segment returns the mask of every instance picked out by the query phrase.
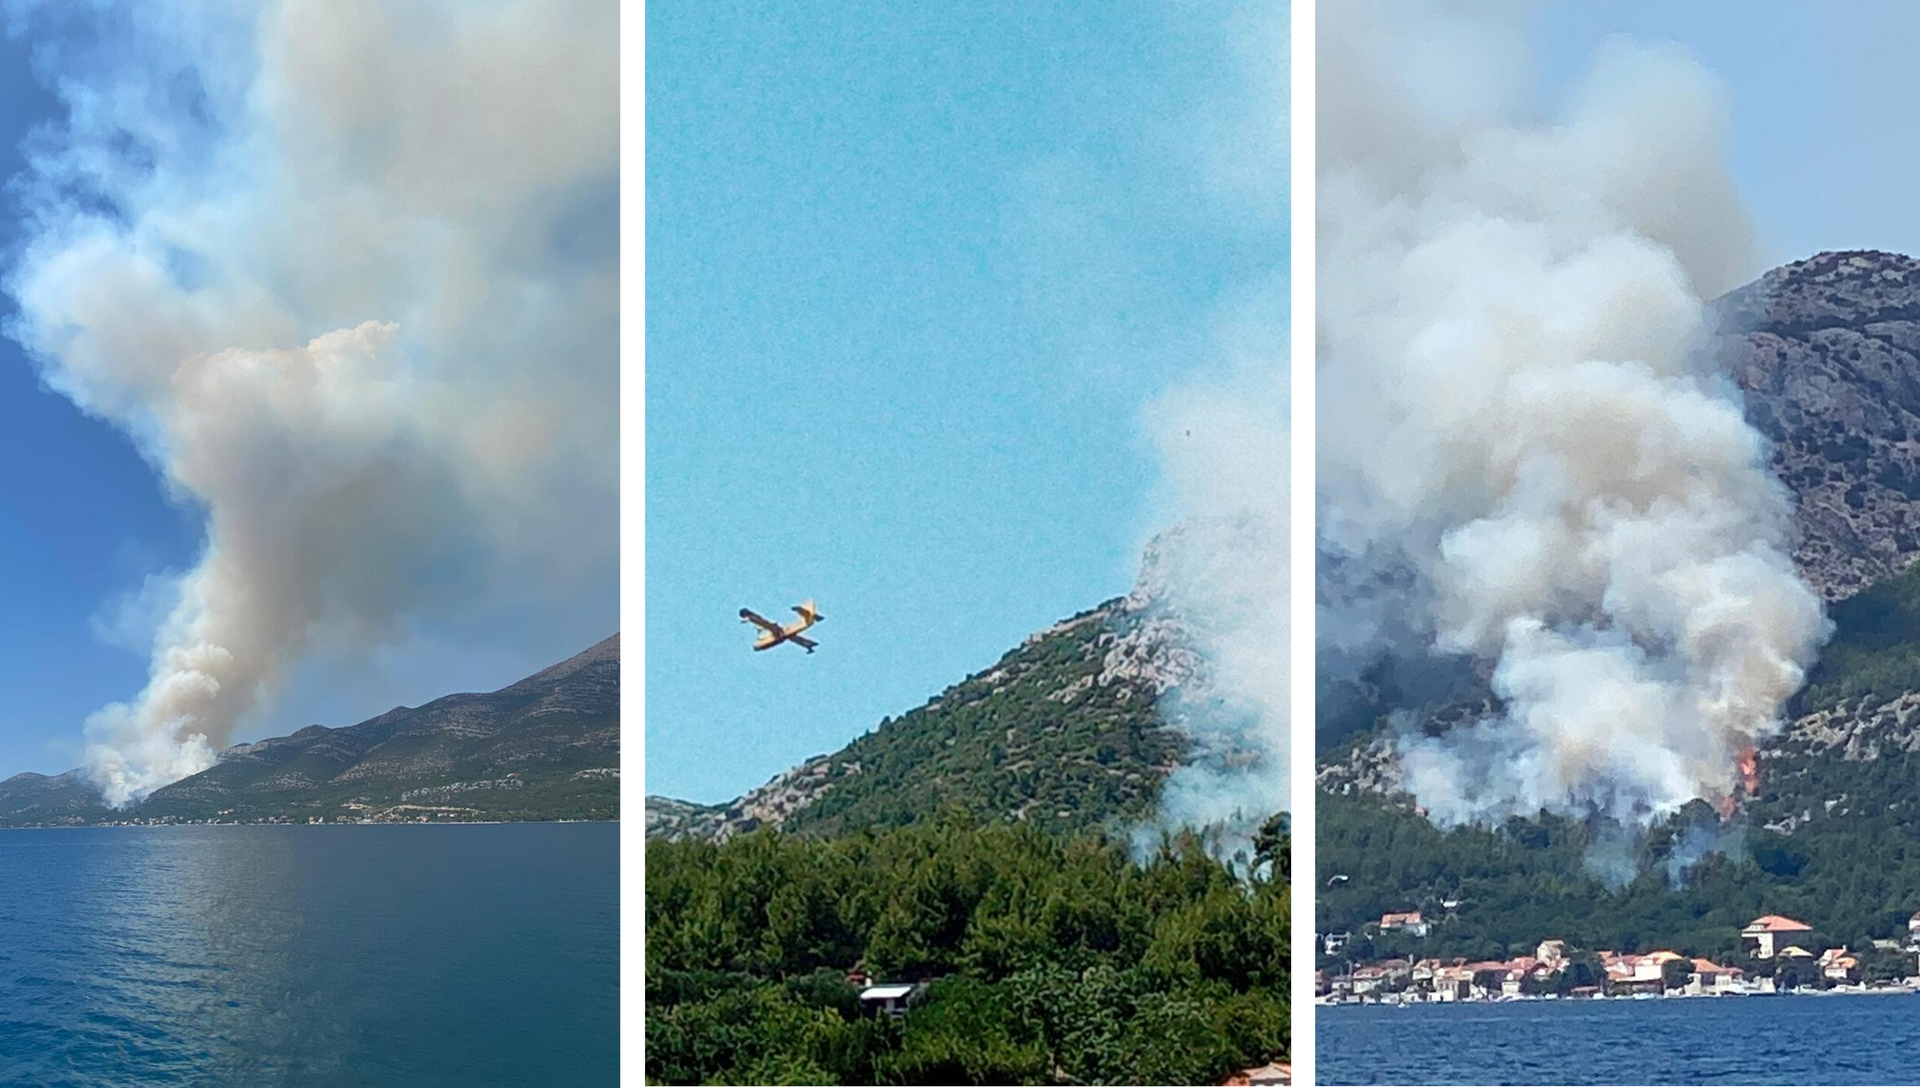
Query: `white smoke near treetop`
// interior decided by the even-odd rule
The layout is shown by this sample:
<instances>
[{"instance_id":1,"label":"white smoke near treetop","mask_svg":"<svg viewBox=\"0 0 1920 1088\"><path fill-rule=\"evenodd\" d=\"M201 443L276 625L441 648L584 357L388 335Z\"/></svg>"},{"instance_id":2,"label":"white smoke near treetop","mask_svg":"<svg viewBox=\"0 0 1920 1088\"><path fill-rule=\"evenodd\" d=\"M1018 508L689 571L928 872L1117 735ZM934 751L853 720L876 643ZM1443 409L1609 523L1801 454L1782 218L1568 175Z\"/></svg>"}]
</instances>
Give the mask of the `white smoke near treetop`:
<instances>
[{"instance_id":1,"label":"white smoke near treetop","mask_svg":"<svg viewBox=\"0 0 1920 1088\"><path fill-rule=\"evenodd\" d=\"M1596 808L1631 821L1733 791L1739 754L1773 730L1825 634L1820 605L1787 560L1788 496L1768 471L1762 438L1745 423L1737 390L1706 367L1704 298L1736 285L1752 268L1751 238L1724 161L1726 101L1720 87L1683 54L1616 41L1603 48L1561 112L1542 118L1529 109L1524 6L1367 0L1322 8L1319 99L1318 458L1322 550L1354 566L1412 569L1432 646L1490 662L1503 714L1438 737L1403 739L1398 752L1407 789L1442 823Z\"/></svg>"},{"instance_id":2,"label":"white smoke near treetop","mask_svg":"<svg viewBox=\"0 0 1920 1088\"><path fill-rule=\"evenodd\" d=\"M1242 282L1216 306L1208 362L1148 405L1143 417L1160 461L1159 516L1174 527L1157 538L1151 565L1161 604L1203 666L1200 675L1162 695L1161 714L1189 737L1188 755L1163 784L1157 822L1135 836L1143 844L1165 829L1201 829L1219 854L1247 853L1266 820L1289 808L1291 628L1290 601L1290 278L1287 272L1290 189L1290 26L1287 5L1251 5L1236 11L1221 55L1233 89L1232 124L1209 132L1194 157L1222 203L1222 218L1271 245L1271 265Z\"/></svg>"},{"instance_id":3,"label":"white smoke near treetop","mask_svg":"<svg viewBox=\"0 0 1920 1088\"><path fill-rule=\"evenodd\" d=\"M618 6L610 0L462 3L299 0L268 4L183 1L87 9L22 2L9 8L14 25L44 39L38 62L68 109L65 121L33 137L21 186L27 233L6 280L20 312L10 331L38 361L48 385L129 434L180 503L205 512L205 551L172 588L173 607L154 635L150 683L132 702L105 707L87 722L87 768L116 805L209 766L241 720L279 687L305 651L375 648L419 617L456 614L468 598L540 593L600 576L617 560Z\"/></svg>"}]
</instances>

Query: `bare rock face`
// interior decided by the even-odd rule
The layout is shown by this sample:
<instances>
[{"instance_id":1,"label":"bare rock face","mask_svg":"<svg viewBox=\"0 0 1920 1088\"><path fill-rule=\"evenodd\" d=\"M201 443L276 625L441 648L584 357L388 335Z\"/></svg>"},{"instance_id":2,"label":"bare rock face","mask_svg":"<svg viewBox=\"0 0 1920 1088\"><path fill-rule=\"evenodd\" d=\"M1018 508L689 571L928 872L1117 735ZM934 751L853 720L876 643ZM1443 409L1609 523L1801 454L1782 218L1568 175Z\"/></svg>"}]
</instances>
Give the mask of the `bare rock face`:
<instances>
[{"instance_id":1,"label":"bare rock face","mask_svg":"<svg viewBox=\"0 0 1920 1088\"><path fill-rule=\"evenodd\" d=\"M1907 692L1889 701L1879 702L1870 697L1806 715L1796 720L1762 752L1762 757L1800 752L1813 756L1850 761L1868 761L1890 753L1920 751L1920 693Z\"/></svg>"},{"instance_id":2,"label":"bare rock face","mask_svg":"<svg viewBox=\"0 0 1920 1088\"><path fill-rule=\"evenodd\" d=\"M1905 568L1920 552L1920 412L1920 262L1898 254L1858 251L1822 254L1776 269L1714 303L1722 325L1714 349L1721 366L1746 394L1748 420L1772 442L1772 468L1794 497L1796 540L1793 557L1805 580L1832 602Z\"/></svg>"},{"instance_id":3,"label":"bare rock face","mask_svg":"<svg viewBox=\"0 0 1920 1088\"><path fill-rule=\"evenodd\" d=\"M650 796L645 799L645 836L650 839L713 838L724 819L725 807L700 804L663 796Z\"/></svg>"},{"instance_id":4,"label":"bare rock face","mask_svg":"<svg viewBox=\"0 0 1920 1088\"><path fill-rule=\"evenodd\" d=\"M1401 791L1403 782L1401 767L1390 741L1385 738L1377 737L1352 748L1340 760L1323 762L1316 769L1316 788L1323 792L1344 795L1360 793L1392 794Z\"/></svg>"},{"instance_id":5,"label":"bare rock face","mask_svg":"<svg viewBox=\"0 0 1920 1088\"><path fill-rule=\"evenodd\" d=\"M1132 591L1126 597L1102 610L1105 651L1096 681L1100 685L1127 684L1158 696L1194 680L1202 668L1202 659L1193 646L1192 632L1173 604L1170 565L1187 544L1187 529L1177 528L1155 537L1144 549L1141 568Z\"/></svg>"},{"instance_id":6,"label":"bare rock face","mask_svg":"<svg viewBox=\"0 0 1920 1088\"><path fill-rule=\"evenodd\" d=\"M860 767L856 761L837 761L826 755L817 756L782 773L730 803L719 805L702 805L664 797L646 798L646 835L650 838L680 839L689 838L721 842L760 827L781 827L794 815L820 799L838 780L859 773Z\"/></svg>"}]
</instances>

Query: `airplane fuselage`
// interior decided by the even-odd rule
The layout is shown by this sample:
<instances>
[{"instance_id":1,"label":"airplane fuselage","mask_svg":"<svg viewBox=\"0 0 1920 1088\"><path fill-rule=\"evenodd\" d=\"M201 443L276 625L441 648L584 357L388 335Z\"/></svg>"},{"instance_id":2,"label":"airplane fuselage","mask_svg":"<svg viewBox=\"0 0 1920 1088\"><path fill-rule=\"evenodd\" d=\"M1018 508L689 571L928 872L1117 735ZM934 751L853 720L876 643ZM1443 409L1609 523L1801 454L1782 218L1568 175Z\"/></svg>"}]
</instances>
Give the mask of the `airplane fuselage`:
<instances>
[{"instance_id":1,"label":"airplane fuselage","mask_svg":"<svg viewBox=\"0 0 1920 1088\"><path fill-rule=\"evenodd\" d=\"M740 609L741 620L758 625L762 629L752 648L756 651L763 651L788 642L792 642L803 647L808 653L812 653L817 643L800 636L822 618L809 600L806 604L793 607L800 617L796 623L785 625L777 624L745 608Z\"/></svg>"}]
</instances>

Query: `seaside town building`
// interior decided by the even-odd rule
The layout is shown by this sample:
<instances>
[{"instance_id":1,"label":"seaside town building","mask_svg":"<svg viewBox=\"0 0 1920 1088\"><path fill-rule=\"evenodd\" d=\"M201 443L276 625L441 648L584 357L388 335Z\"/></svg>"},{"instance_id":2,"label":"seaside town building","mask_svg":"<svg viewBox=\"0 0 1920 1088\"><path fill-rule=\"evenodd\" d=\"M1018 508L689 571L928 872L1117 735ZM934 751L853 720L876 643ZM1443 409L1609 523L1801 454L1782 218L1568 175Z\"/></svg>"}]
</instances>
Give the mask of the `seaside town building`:
<instances>
[{"instance_id":1,"label":"seaside town building","mask_svg":"<svg viewBox=\"0 0 1920 1088\"><path fill-rule=\"evenodd\" d=\"M1711 960L1695 957L1692 961L1693 970L1686 987L1686 992L1695 995L1722 994L1740 991L1745 981L1745 971L1737 967L1716 965Z\"/></svg>"},{"instance_id":2,"label":"seaside town building","mask_svg":"<svg viewBox=\"0 0 1920 1088\"><path fill-rule=\"evenodd\" d=\"M1686 959L1670 949L1642 955L1617 955L1610 951L1604 951L1599 954L1611 991L1618 993L1663 993L1667 988L1667 964Z\"/></svg>"},{"instance_id":3,"label":"seaside town building","mask_svg":"<svg viewBox=\"0 0 1920 1088\"><path fill-rule=\"evenodd\" d=\"M1850 983L1859 981L1859 959L1850 953L1844 945L1836 949L1828 949L1819 958L1822 974L1829 982L1840 983Z\"/></svg>"},{"instance_id":4,"label":"seaside town building","mask_svg":"<svg viewBox=\"0 0 1920 1088\"><path fill-rule=\"evenodd\" d=\"M1778 915L1765 915L1756 919L1743 929L1741 935L1751 955L1757 959L1770 959L1776 956L1781 946L1791 941L1806 939L1813 933L1812 927L1793 919Z\"/></svg>"},{"instance_id":5,"label":"seaside town building","mask_svg":"<svg viewBox=\"0 0 1920 1088\"><path fill-rule=\"evenodd\" d=\"M1764 915L1742 929L1738 934L1753 960L1780 962L1783 968L1756 971L1666 949L1643 953L1599 952L1593 956L1571 951L1563 938L1542 939L1531 954L1504 960L1469 961L1462 958L1409 958L1347 965L1345 973L1315 972L1315 993L1325 1001L1454 1003L1546 997L1699 996L1774 992L1799 987L1860 987L1864 981L1863 959L1844 945L1815 954L1793 940L1812 943L1813 927L1780 915ZM1383 916L1382 926L1406 931L1420 917L1416 911ZM1888 979L1884 962L1870 984L1920 986L1920 973L1903 983ZM1914 941L1920 944L1920 913L1908 927ZM1875 941L1881 952L1897 951L1898 941ZM1598 959L1598 978L1589 971L1594 960Z\"/></svg>"}]
</instances>

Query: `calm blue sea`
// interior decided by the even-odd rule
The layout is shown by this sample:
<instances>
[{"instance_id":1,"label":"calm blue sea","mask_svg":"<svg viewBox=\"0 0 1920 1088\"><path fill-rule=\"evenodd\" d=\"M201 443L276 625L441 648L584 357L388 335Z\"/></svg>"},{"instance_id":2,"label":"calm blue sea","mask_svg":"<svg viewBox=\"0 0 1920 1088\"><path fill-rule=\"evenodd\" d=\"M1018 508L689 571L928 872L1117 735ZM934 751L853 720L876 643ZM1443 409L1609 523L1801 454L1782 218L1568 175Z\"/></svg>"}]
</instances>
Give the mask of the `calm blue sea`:
<instances>
[{"instance_id":1,"label":"calm blue sea","mask_svg":"<svg viewBox=\"0 0 1920 1088\"><path fill-rule=\"evenodd\" d=\"M618 825L269 826L0 830L0 1085L264 1085L361 1086L612 1085L618 1065Z\"/></svg>"},{"instance_id":2,"label":"calm blue sea","mask_svg":"<svg viewBox=\"0 0 1920 1088\"><path fill-rule=\"evenodd\" d=\"M1352 1006L1316 1008L1316 1077L1321 1084L1914 1084L1920 1061L1920 995L1787 996L1629 1001L1548 1001L1395 1007Z\"/></svg>"}]
</instances>

